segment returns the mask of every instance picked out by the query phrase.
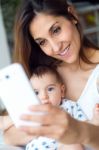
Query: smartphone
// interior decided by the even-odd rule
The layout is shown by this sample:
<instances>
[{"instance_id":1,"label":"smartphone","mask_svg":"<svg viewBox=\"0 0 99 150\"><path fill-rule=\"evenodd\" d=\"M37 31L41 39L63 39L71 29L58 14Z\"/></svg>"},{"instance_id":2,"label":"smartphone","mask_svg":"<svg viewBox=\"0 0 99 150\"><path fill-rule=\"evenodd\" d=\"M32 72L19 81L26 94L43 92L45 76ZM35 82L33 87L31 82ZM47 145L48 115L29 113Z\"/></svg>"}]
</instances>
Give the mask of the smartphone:
<instances>
[{"instance_id":1,"label":"smartphone","mask_svg":"<svg viewBox=\"0 0 99 150\"><path fill-rule=\"evenodd\" d=\"M0 97L10 116L16 127L18 127L22 125L30 125L28 126L35 125L39 125L39 124L35 122L25 121L21 120L20 117L23 114L31 114L31 113L28 108L32 105L36 105L40 104L40 102L35 93L33 90L32 86L21 64L17 63L14 63L0 70ZM34 114L36 114L36 115L41 113L39 112Z\"/></svg>"}]
</instances>

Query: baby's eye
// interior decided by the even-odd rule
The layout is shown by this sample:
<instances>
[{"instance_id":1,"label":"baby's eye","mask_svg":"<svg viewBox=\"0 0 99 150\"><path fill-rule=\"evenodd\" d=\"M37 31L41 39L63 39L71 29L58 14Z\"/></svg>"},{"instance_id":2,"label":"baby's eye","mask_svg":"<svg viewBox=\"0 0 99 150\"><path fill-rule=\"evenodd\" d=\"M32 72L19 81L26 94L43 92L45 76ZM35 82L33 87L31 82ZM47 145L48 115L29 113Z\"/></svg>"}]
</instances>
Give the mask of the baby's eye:
<instances>
[{"instance_id":1,"label":"baby's eye","mask_svg":"<svg viewBox=\"0 0 99 150\"><path fill-rule=\"evenodd\" d=\"M56 27L53 29L53 33L56 34L60 33L61 29L60 27Z\"/></svg>"},{"instance_id":2,"label":"baby's eye","mask_svg":"<svg viewBox=\"0 0 99 150\"><path fill-rule=\"evenodd\" d=\"M35 91L35 94L38 95L40 93L37 91Z\"/></svg>"},{"instance_id":3,"label":"baby's eye","mask_svg":"<svg viewBox=\"0 0 99 150\"><path fill-rule=\"evenodd\" d=\"M54 90L54 87L49 87L48 90L49 92Z\"/></svg>"}]
</instances>

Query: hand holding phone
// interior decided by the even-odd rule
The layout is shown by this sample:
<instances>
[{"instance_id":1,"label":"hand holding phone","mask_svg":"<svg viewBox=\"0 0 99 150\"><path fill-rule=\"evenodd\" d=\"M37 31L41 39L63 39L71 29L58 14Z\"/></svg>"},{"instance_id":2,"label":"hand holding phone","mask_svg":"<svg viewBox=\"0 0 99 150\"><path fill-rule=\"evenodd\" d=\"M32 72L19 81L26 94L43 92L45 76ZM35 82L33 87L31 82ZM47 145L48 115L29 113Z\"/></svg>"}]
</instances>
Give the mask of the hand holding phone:
<instances>
[{"instance_id":1,"label":"hand holding phone","mask_svg":"<svg viewBox=\"0 0 99 150\"><path fill-rule=\"evenodd\" d=\"M34 122L24 121L20 119L20 116L23 114L31 114L28 108L29 106L34 105L40 104L40 102L35 94L35 92L33 90L29 80L23 68L20 64L16 63L15 63L5 68L0 70L0 96L8 112L14 123L16 127L18 127L22 125L30 125L28 126L35 125L39 125L38 123ZM34 114L36 114L37 115L39 113L40 114L40 112ZM32 113L33 115L34 113Z\"/></svg>"}]
</instances>

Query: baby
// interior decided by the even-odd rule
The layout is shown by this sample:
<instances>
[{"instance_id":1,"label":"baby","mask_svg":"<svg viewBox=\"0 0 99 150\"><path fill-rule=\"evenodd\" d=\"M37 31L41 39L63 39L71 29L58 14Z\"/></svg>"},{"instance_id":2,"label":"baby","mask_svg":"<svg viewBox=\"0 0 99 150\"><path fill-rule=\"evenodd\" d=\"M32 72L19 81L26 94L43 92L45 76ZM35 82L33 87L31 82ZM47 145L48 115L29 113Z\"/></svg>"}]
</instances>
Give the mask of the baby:
<instances>
[{"instance_id":1,"label":"baby","mask_svg":"<svg viewBox=\"0 0 99 150\"><path fill-rule=\"evenodd\" d=\"M83 111L81 109L79 105L75 102L68 100L65 99L65 90L66 90L63 82L60 76L56 70L52 68L50 68L46 66L38 66L34 71L30 80L32 84L32 86L37 96L43 105L44 104L49 104L49 103L53 105L58 107L58 106L65 110L67 112L72 116L77 119L83 121L87 120L87 118ZM45 137L38 137L34 139L28 144L27 143L26 150L69 150L84 150L84 147L81 145L80 144L64 145L53 139L52 139ZM99 110L98 106L95 110L94 121L95 123L99 123L99 117L98 118L96 117L98 112L98 117L99 115ZM95 121L98 120L97 122Z\"/></svg>"}]
</instances>

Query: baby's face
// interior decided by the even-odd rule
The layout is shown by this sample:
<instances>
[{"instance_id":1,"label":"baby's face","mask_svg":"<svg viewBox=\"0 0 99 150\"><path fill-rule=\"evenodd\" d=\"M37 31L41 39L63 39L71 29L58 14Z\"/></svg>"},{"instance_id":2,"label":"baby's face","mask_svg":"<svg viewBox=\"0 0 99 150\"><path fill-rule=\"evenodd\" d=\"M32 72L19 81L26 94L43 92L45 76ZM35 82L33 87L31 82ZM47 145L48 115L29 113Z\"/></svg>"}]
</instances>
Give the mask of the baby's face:
<instances>
[{"instance_id":1,"label":"baby's face","mask_svg":"<svg viewBox=\"0 0 99 150\"><path fill-rule=\"evenodd\" d=\"M58 105L60 104L62 99L64 96L64 85L60 84L62 83L57 82L55 76L49 73L50 74L45 74L40 77L39 75L39 77L35 76L34 75L31 79L32 86L37 96L40 100L42 104L46 104L51 103L53 105Z\"/></svg>"}]
</instances>

